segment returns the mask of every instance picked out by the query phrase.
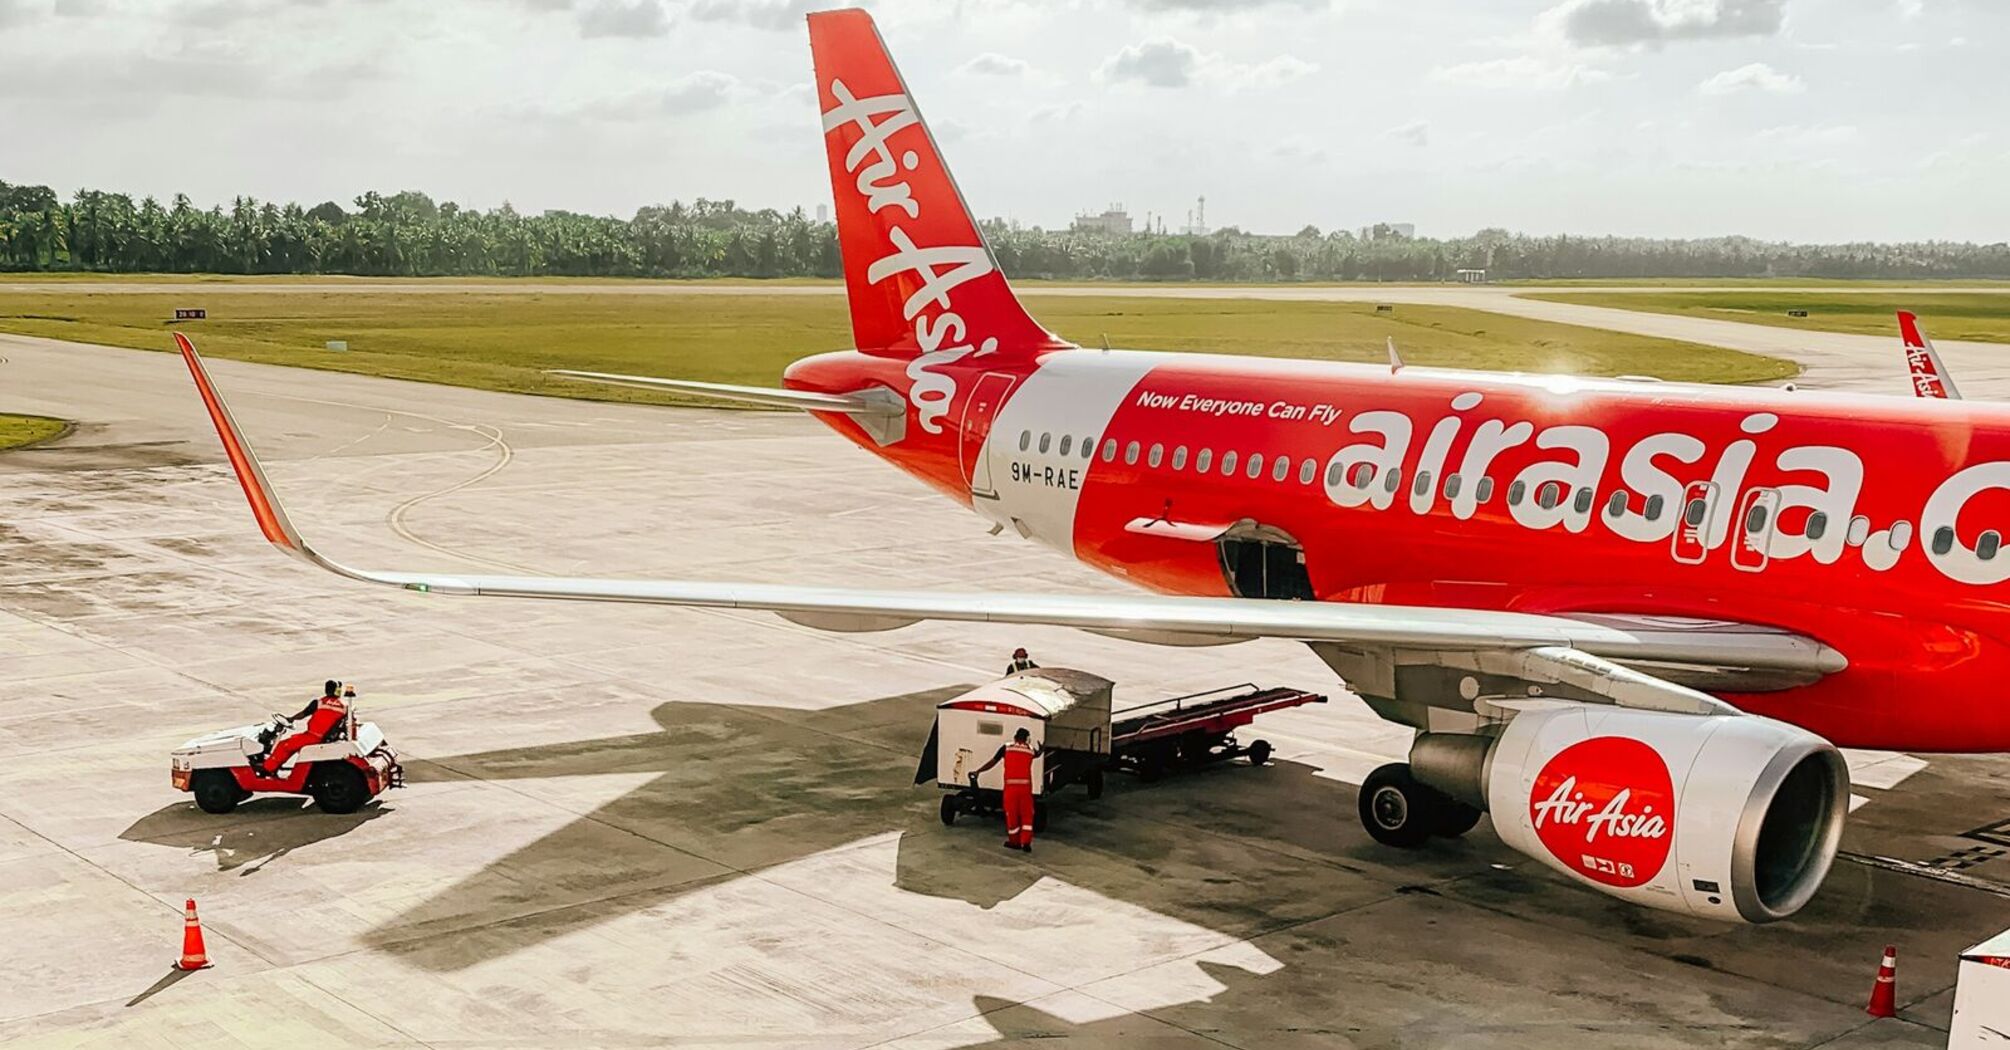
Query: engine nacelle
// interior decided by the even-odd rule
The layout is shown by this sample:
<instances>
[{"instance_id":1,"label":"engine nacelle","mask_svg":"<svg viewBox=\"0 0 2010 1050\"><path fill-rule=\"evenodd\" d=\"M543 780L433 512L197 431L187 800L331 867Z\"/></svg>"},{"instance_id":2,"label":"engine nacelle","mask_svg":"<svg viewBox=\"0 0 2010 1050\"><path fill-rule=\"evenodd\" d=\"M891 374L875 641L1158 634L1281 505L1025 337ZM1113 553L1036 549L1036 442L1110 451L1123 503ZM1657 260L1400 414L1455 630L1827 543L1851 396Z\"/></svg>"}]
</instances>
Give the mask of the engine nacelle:
<instances>
[{"instance_id":1,"label":"engine nacelle","mask_svg":"<svg viewBox=\"0 0 2010 1050\"><path fill-rule=\"evenodd\" d=\"M1783 919L1800 909L1821 886L1838 848L1849 797L1848 773L1839 751L1823 738L1784 723L1755 716L1690 716L1571 703L1544 704L1518 711L1488 751L1480 777L1496 831L1508 845L1613 896L1648 906L1718 919L1759 923Z\"/></svg>"}]
</instances>

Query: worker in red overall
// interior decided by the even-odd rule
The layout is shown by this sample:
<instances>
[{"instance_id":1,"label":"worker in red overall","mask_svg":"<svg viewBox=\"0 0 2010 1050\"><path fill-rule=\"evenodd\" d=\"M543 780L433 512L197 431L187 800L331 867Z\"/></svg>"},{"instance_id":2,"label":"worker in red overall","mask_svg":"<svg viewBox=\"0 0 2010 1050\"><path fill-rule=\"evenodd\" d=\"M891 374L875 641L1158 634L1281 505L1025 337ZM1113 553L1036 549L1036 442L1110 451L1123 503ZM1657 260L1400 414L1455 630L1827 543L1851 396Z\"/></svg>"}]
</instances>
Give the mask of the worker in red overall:
<instances>
[{"instance_id":1,"label":"worker in red overall","mask_svg":"<svg viewBox=\"0 0 2010 1050\"><path fill-rule=\"evenodd\" d=\"M348 691L346 699L341 693L340 683L330 680L325 683L323 695L288 720L296 726L304 725L276 742L267 758L253 761L253 768L263 776L275 776L290 758L304 747L322 742L349 714L349 700L354 698L353 688Z\"/></svg>"},{"instance_id":2,"label":"worker in red overall","mask_svg":"<svg viewBox=\"0 0 2010 1050\"><path fill-rule=\"evenodd\" d=\"M1032 787L1032 762L1042 751L1030 742L1030 731L1023 727L1018 729L1012 742L1002 746L992 759L970 776L973 784L977 777L1002 761L1004 765L1003 809L1008 835L1004 847L1030 853L1034 832L1034 797Z\"/></svg>"}]
</instances>

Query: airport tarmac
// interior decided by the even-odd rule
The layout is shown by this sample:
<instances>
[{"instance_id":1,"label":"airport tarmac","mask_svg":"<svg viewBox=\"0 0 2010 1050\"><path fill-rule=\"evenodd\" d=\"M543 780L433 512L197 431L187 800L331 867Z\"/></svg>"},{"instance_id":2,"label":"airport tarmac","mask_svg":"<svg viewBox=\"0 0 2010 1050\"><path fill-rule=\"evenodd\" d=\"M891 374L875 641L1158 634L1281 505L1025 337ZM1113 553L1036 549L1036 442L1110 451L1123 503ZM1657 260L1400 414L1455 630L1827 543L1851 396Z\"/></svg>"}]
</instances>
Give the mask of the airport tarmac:
<instances>
[{"instance_id":1,"label":"airport tarmac","mask_svg":"<svg viewBox=\"0 0 2010 1050\"><path fill-rule=\"evenodd\" d=\"M0 458L0 924L0 1045L235 1046L1232 1047L1943 1046L1957 950L2010 924L2010 772L2005 758L1852 755L1861 805L1824 892L1790 923L1741 928L1642 910L1601 897L1502 847L1488 829L1412 854L1375 846L1357 824L1353 783L1408 741L1340 691L1319 661L1287 642L1179 651L1056 630L929 624L884 634L824 635L755 613L457 599L360 588L286 559L260 541L178 359L0 335L0 384L10 408L79 420L69 438ZM219 361L212 368L298 522L331 554L357 564L972 589L1117 590L1123 585L1006 536L800 417L572 402ZM1260 721L1278 756L1270 768L1229 765L1147 786L1120 779L1100 802L1067 799L1031 857L1001 851L996 828L938 822L935 789L910 784L934 702L996 674L1019 643L1048 665L1076 665L1118 680L1120 704L1248 680L1328 690L1333 702ZM273 799L209 817L169 788L167 751L193 734L296 708L328 676L359 682L363 710L406 753L412 784L348 818ZM1899 1019L1870 1021L1862 1007L1884 944L1900 946ZM216 969L176 975L183 898L198 899ZM1838 339L1837 359L1867 376L1900 360Z\"/></svg>"}]
</instances>

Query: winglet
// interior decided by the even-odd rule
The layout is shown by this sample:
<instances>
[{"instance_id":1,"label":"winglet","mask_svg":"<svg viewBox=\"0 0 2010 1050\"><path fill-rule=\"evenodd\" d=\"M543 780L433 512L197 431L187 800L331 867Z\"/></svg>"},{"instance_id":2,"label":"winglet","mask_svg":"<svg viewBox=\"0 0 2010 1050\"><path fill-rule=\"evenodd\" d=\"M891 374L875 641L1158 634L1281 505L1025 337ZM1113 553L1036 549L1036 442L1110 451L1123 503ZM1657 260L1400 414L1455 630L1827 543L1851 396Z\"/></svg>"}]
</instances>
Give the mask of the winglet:
<instances>
[{"instance_id":1,"label":"winglet","mask_svg":"<svg viewBox=\"0 0 2010 1050\"><path fill-rule=\"evenodd\" d=\"M255 453L245 441L229 409L216 389L191 341L183 333L175 332L173 337L187 366L262 533L268 542L292 555L311 560L310 553L289 521L273 493Z\"/></svg>"},{"instance_id":2,"label":"winglet","mask_svg":"<svg viewBox=\"0 0 2010 1050\"><path fill-rule=\"evenodd\" d=\"M1907 366L1916 396L1928 398L1961 399L1961 396L1932 344L1918 324L1916 315L1908 311L1898 311L1897 316L1906 353Z\"/></svg>"},{"instance_id":3,"label":"winglet","mask_svg":"<svg viewBox=\"0 0 2010 1050\"><path fill-rule=\"evenodd\" d=\"M1391 374L1397 374L1405 365L1399 355L1393 336L1388 336L1386 345L1391 370Z\"/></svg>"}]
</instances>

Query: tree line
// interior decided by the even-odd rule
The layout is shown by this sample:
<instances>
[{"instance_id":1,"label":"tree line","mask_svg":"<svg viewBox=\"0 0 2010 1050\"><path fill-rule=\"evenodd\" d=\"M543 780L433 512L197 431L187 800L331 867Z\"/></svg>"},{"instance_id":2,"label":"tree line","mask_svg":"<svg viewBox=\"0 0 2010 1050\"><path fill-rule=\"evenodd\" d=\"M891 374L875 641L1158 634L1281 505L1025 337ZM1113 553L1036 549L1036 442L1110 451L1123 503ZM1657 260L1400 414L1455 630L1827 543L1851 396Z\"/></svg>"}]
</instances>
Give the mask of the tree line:
<instances>
[{"instance_id":1,"label":"tree line","mask_svg":"<svg viewBox=\"0 0 2010 1050\"><path fill-rule=\"evenodd\" d=\"M369 276L837 277L842 271L833 224L809 220L802 211L744 210L728 199L644 207L627 219L559 211L524 216L507 204L487 211L438 202L421 192L364 193L345 207L331 201L308 207L238 197L227 207L198 208L183 194L168 201L83 189L64 200L49 187L0 184L0 270L23 272L346 274ZM1804 245L1731 237L1680 240L1523 234L1490 228L1462 238L1362 238L1309 226L1290 236L1251 234L1231 227L1202 235L1145 233L1122 236L1029 228L993 219L984 229L1007 274L1027 278L1230 281L1453 281L1459 269L1484 268L1490 279L1718 277L1955 278L2010 277L2010 243L1935 242Z\"/></svg>"}]
</instances>

